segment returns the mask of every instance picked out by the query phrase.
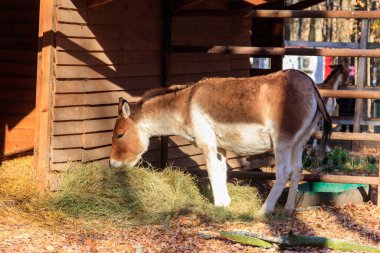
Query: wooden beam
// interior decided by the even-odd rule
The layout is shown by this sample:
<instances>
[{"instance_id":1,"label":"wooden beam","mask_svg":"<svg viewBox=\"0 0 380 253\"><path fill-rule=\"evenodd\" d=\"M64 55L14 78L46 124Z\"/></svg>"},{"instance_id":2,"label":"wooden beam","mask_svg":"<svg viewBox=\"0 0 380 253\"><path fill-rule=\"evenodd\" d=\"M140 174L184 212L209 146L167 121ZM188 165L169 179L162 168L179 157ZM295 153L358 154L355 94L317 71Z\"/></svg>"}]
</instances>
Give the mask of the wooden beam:
<instances>
[{"instance_id":1,"label":"wooden beam","mask_svg":"<svg viewBox=\"0 0 380 253\"><path fill-rule=\"evenodd\" d=\"M330 139L334 140L338 140L357 141L379 141L380 143L380 134L374 133L360 133L342 132L333 132ZM322 132L318 132L314 134L313 133L313 138L320 139L322 138Z\"/></svg>"},{"instance_id":2,"label":"wooden beam","mask_svg":"<svg viewBox=\"0 0 380 253\"><path fill-rule=\"evenodd\" d=\"M41 188L45 189L47 186L49 168L50 148L51 121L52 109L52 100L51 96L52 88L53 63L55 35L54 20L55 0L45 0L40 2L39 33L38 31L39 42L39 46L37 62L36 98L36 122L34 159L35 163L37 179Z\"/></svg>"},{"instance_id":3,"label":"wooden beam","mask_svg":"<svg viewBox=\"0 0 380 253\"><path fill-rule=\"evenodd\" d=\"M370 99L380 99L380 91L374 91L362 89L360 90L331 90L319 89L320 93L323 97L345 98L351 98Z\"/></svg>"},{"instance_id":4,"label":"wooden beam","mask_svg":"<svg viewBox=\"0 0 380 253\"><path fill-rule=\"evenodd\" d=\"M326 175L306 174L302 174L300 180L300 181L317 182L342 183L365 184L376 185L380 182L378 177L356 176L334 175ZM256 172L239 170L229 170L228 173L228 177L231 178L244 179L275 180L276 176L275 173ZM207 171L195 168L190 168L185 170L189 171L188 172L196 174L198 176L204 177L207 176Z\"/></svg>"},{"instance_id":5,"label":"wooden beam","mask_svg":"<svg viewBox=\"0 0 380 253\"><path fill-rule=\"evenodd\" d=\"M298 10L253 10L247 15L253 18L357 18L380 19L380 11L320 11Z\"/></svg>"},{"instance_id":6,"label":"wooden beam","mask_svg":"<svg viewBox=\"0 0 380 253\"><path fill-rule=\"evenodd\" d=\"M87 6L89 9L92 8L99 7L114 1L115 0L87 0Z\"/></svg>"},{"instance_id":7,"label":"wooden beam","mask_svg":"<svg viewBox=\"0 0 380 253\"><path fill-rule=\"evenodd\" d=\"M216 17L237 16L241 16L255 18L361 18L376 19L380 19L380 11L332 11L328 10L324 11L298 10L254 10L247 13L247 9L232 11L234 10L213 10L195 9L190 10L181 10L177 12L175 16L201 16Z\"/></svg>"},{"instance_id":8,"label":"wooden beam","mask_svg":"<svg viewBox=\"0 0 380 253\"><path fill-rule=\"evenodd\" d=\"M331 56L354 57L380 57L380 50L368 49L351 49L313 48L294 48L272 47L252 47L230 46L198 46L176 45L172 45L172 52L179 53L199 53L222 54L238 54L249 55L262 56L287 55L299 55L322 56Z\"/></svg>"}]
</instances>

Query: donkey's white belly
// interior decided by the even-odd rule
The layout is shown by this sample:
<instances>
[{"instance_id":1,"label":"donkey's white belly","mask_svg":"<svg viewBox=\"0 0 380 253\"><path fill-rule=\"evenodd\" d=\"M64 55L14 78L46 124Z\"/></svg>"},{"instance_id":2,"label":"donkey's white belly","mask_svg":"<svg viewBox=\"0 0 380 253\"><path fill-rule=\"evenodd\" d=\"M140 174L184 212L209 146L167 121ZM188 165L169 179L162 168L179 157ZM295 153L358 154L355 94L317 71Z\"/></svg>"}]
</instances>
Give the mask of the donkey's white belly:
<instances>
[{"instance_id":1,"label":"donkey's white belly","mask_svg":"<svg viewBox=\"0 0 380 253\"><path fill-rule=\"evenodd\" d=\"M217 146L226 150L232 151L240 155L247 155L264 153L272 149L272 143L270 135L270 129L262 125L256 124L246 124L242 123L236 124L223 124L219 123L215 126L214 124L217 140Z\"/></svg>"}]
</instances>

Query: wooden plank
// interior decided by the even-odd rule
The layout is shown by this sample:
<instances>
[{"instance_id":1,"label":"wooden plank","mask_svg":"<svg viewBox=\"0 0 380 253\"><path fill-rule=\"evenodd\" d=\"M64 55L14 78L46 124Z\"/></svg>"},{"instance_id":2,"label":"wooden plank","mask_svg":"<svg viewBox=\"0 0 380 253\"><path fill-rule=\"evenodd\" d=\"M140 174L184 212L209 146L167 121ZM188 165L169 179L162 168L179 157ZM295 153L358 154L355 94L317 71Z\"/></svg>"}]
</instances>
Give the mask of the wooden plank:
<instances>
[{"instance_id":1,"label":"wooden plank","mask_svg":"<svg viewBox=\"0 0 380 253\"><path fill-rule=\"evenodd\" d=\"M26 10L24 9L38 10L39 6L39 1L23 0L18 0L16 1L0 1L0 8L3 9L21 9Z\"/></svg>"},{"instance_id":2,"label":"wooden plank","mask_svg":"<svg viewBox=\"0 0 380 253\"><path fill-rule=\"evenodd\" d=\"M372 49L332 49L318 48L320 49L312 48L293 48L271 47L251 47L229 46L191 46L173 45L172 48L173 52L180 53L199 53L222 54L238 54L247 55L264 56L287 55L304 55L321 56L325 56L368 57L380 57L380 50Z\"/></svg>"},{"instance_id":3,"label":"wooden plank","mask_svg":"<svg viewBox=\"0 0 380 253\"><path fill-rule=\"evenodd\" d=\"M55 108L53 114L54 121L61 121L80 120L95 119L104 118L117 117L117 105L116 105L94 106L83 106L67 107L63 107Z\"/></svg>"},{"instance_id":4,"label":"wooden plank","mask_svg":"<svg viewBox=\"0 0 380 253\"><path fill-rule=\"evenodd\" d=\"M14 22L10 23L0 23L0 32L1 36L15 36L13 37L22 36L30 36L34 37L37 34L38 28L37 24L33 23L17 23Z\"/></svg>"},{"instance_id":5,"label":"wooden plank","mask_svg":"<svg viewBox=\"0 0 380 253\"><path fill-rule=\"evenodd\" d=\"M64 51L121 51L119 50L127 51L131 50L134 51L139 50L146 51L153 50L151 51L160 50L160 44L158 38L128 38L124 39L102 38L98 39L90 38L70 38L59 36L61 37L57 37L56 44L57 42L57 50Z\"/></svg>"},{"instance_id":6,"label":"wooden plank","mask_svg":"<svg viewBox=\"0 0 380 253\"><path fill-rule=\"evenodd\" d=\"M146 90L136 90L136 92L130 93L123 91L104 92L98 93L76 94L56 94L54 98L54 104L56 107L69 106L83 106L88 105L86 106L101 105L112 105L117 104L119 97L123 97L130 102L136 102L140 100L141 96Z\"/></svg>"},{"instance_id":7,"label":"wooden plank","mask_svg":"<svg viewBox=\"0 0 380 253\"><path fill-rule=\"evenodd\" d=\"M58 51L57 54L57 64L60 65L109 65L132 64L141 64L156 63L160 63L160 51L130 51L126 52L122 51L93 52L80 51ZM1 56L1 50L0 53Z\"/></svg>"},{"instance_id":8,"label":"wooden plank","mask_svg":"<svg viewBox=\"0 0 380 253\"><path fill-rule=\"evenodd\" d=\"M217 72L230 71L231 69L231 61L225 61L221 62L203 62L185 63L187 62L179 63L179 62L171 64L171 68L170 70L172 75L189 74L206 73Z\"/></svg>"},{"instance_id":9,"label":"wooden plank","mask_svg":"<svg viewBox=\"0 0 380 253\"><path fill-rule=\"evenodd\" d=\"M138 39L152 39L157 38L158 40L161 36L161 28L159 24L159 17L154 18L150 16L149 21L145 20L146 23L140 23L133 26L127 26L126 24L133 22L133 20L126 22L120 21L120 24L96 24L92 25L84 24L60 23L57 24L57 39L64 39L65 37L74 38L90 38L103 39L108 38L119 39L123 38ZM142 18L140 17L136 17L135 20Z\"/></svg>"},{"instance_id":10,"label":"wooden plank","mask_svg":"<svg viewBox=\"0 0 380 253\"><path fill-rule=\"evenodd\" d=\"M111 145L112 143L112 131L108 132L96 133L91 133L85 134L83 135L84 141L84 148L93 148L102 146Z\"/></svg>"},{"instance_id":11,"label":"wooden plank","mask_svg":"<svg viewBox=\"0 0 380 253\"><path fill-rule=\"evenodd\" d=\"M301 10L255 10L250 12L247 16L254 18L372 18L380 18L380 11L336 11L338 10L330 11L332 10L327 11L305 10L307 11Z\"/></svg>"},{"instance_id":12,"label":"wooden plank","mask_svg":"<svg viewBox=\"0 0 380 253\"><path fill-rule=\"evenodd\" d=\"M34 23L37 27L38 22L39 12L37 8L35 9L11 9L1 8L0 11L0 22L4 23L5 22L13 22L17 21L19 23Z\"/></svg>"},{"instance_id":13,"label":"wooden plank","mask_svg":"<svg viewBox=\"0 0 380 253\"><path fill-rule=\"evenodd\" d=\"M78 80L57 80L55 84L55 89L57 93L70 93L89 92L112 91L128 90L141 89L141 90L146 89L155 88L159 87L160 77L158 76L144 76L140 77L128 77L116 78L98 79L90 80L92 79Z\"/></svg>"},{"instance_id":14,"label":"wooden plank","mask_svg":"<svg viewBox=\"0 0 380 253\"><path fill-rule=\"evenodd\" d=\"M250 70L251 68L251 62L250 64L249 58L245 58L247 59L231 59L231 69L239 69Z\"/></svg>"},{"instance_id":15,"label":"wooden plank","mask_svg":"<svg viewBox=\"0 0 380 253\"><path fill-rule=\"evenodd\" d=\"M16 139L14 140L6 139L2 146L3 150L5 156L13 155L14 154L19 154L28 151L33 151L34 143L33 138L32 140L28 140Z\"/></svg>"},{"instance_id":16,"label":"wooden plank","mask_svg":"<svg viewBox=\"0 0 380 253\"><path fill-rule=\"evenodd\" d=\"M33 141L34 139L34 129L28 128L24 128L17 127L10 129L6 129L5 134L0 136L0 140L6 140L4 139L11 140L28 140Z\"/></svg>"},{"instance_id":17,"label":"wooden plank","mask_svg":"<svg viewBox=\"0 0 380 253\"><path fill-rule=\"evenodd\" d=\"M115 124L116 119L114 118L109 118L105 119L99 119L79 121L70 121L58 122L54 122L53 127L53 135L61 135L78 134L95 132L106 131L112 130Z\"/></svg>"},{"instance_id":18,"label":"wooden plank","mask_svg":"<svg viewBox=\"0 0 380 253\"><path fill-rule=\"evenodd\" d=\"M0 101L0 113L4 115L27 115L34 110L36 102L18 102L16 106L9 107L9 102L6 102Z\"/></svg>"},{"instance_id":19,"label":"wooden plank","mask_svg":"<svg viewBox=\"0 0 380 253\"><path fill-rule=\"evenodd\" d=\"M341 183L366 184L370 184L374 185L378 184L378 177L355 176L333 175L304 174L302 174L300 180L300 181L317 182ZM249 171L237 170L228 171L228 178L244 179L267 180L275 180L276 176L275 173L253 172ZM187 170L190 172L195 173L199 176L207 176L207 171L192 168Z\"/></svg>"},{"instance_id":20,"label":"wooden plank","mask_svg":"<svg viewBox=\"0 0 380 253\"><path fill-rule=\"evenodd\" d=\"M284 42L286 47L310 47L315 48L319 47L336 48L346 48L357 49L359 48L359 44L358 43L346 42L326 42L302 41L293 41L285 40Z\"/></svg>"},{"instance_id":21,"label":"wooden plank","mask_svg":"<svg viewBox=\"0 0 380 253\"><path fill-rule=\"evenodd\" d=\"M52 137L52 145L55 149L74 148L82 148L83 146L83 136L81 135L71 135L66 136L56 136Z\"/></svg>"},{"instance_id":22,"label":"wooden plank","mask_svg":"<svg viewBox=\"0 0 380 253\"><path fill-rule=\"evenodd\" d=\"M236 77L246 73L241 73L236 71L230 70L232 71L218 72L207 72L192 74L188 74L174 75L170 76L169 83L174 84L182 84L191 82L195 82L201 80L202 78L209 77L225 77L238 76ZM249 70L247 70L247 75L249 75Z\"/></svg>"},{"instance_id":23,"label":"wooden plank","mask_svg":"<svg viewBox=\"0 0 380 253\"><path fill-rule=\"evenodd\" d=\"M104 146L108 146L112 144L112 128L106 132L88 133L84 134L70 135L54 136L52 140L53 144L56 149L79 148L91 149ZM157 141L154 141L154 148L157 149ZM149 148L152 149L152 146Z\"/></svg>"},{"instance_id":24,"label":"wooden plank","mask_svg":"<svg viewBox=\"0 0 380 253\"><path fill-rule=\"evenodd\" d=\"M361 133L337 132L333 132L330 138L332 140L341 140L360 141L380 141L380 134L374 133ZM313 134L312 138L316 138L320 139L322 137L322 133L320 132Z\"/></svg>"},{"instance_id":25,"label":"wooden plank","mask_svg":"<svg viewBox=\"0 0 380 253\"><path fill-rule=\"evenodd\" d=\"M380 99L380 91L373 91L364 89L360 90L328 90L320 89L320 94L324 97L346 98L359 98L376 99Z\"/></svg>"},{"instance_id":26,"label":"wooden plank","mask_svg":"<svg viewBox=\"0 0 380 253\"><path fill-rule=\"evenodd\" d=\"M168 165L182 168L186 168L191 167L204 165L206 163L205 158L203 154L200 154L198 155L183 157L176 159L169 159L168 161Z\"/></svg>"},{"instance_id":27,"label":"wooden plank","mask_svg":"<svg viewBox=\"0 0 380 253\"><path fill-rule=\"evenodd\" d=\"M0 75L3 76L10 76L29 77L35 77L36 75L36 71L37 67L36 63L6 63L0 62Z\"/></svg>"},{"instance_id":28,"label":"wooden plank","mask_svg":"<svg viewBox=\"0 0 380 253\"><path fill-rule=\"evenodd\" d=\"M168 142L169 148L173 148L181 146L185 146L190 145L190 142L183 138L179 136L170 136L169 139L169 144Z\"/></svg>"},{"instance_id":29,"label":"wooden plank","mask_svg":"<svg viewBox=\"0 0 380 253\"><path fill-rule=\"evenodd\" d=\"M129 25L129 28L133 28L131 24L139 26L131 22L140 18L140 22L144 22L149 21L153 22L159 20L162 14L160 9L145 8L141 6L137 9L117 8L112 8L106 9L106 8L87 10L59 9L57 13L57 21L61 23L75 24L90 25L109 25L116 24L114 25L122 24Z\"/></svg>"},{"instance_id":30,"label":"wooden plank","mask_svg":"<svg viewBox=\"0 0 380 253\"><path fill-rule=\"evenodd\" d=\"M36 63L37 61L37 50L20 50L10 49L6 50L0 49L0 62L6 62L13 63L17 62L28 63Z\"/></svg>"},{"instance_id":31,"label":"wooden plank","mask_svg":"<svg viewBox=\"0 0 380 253\"><path fill-rule=\"evenodd\" d=\"M200 54L178 53L174 53L172 54L171 55L171 61L172 63L183 62L189 62L187 63L194 62L201 62L220 61L225 61L230 60L232 56L230 55L224 54L226 55L220 54L221 55L215 54ZM248 58L248 57L243 55L242 57L240 54L240 57Z\"/></svg>"},{"instance_id":32,"label":"wooden plank","mask_svg":"<svg viewBox=\"0 0 380 253\"><path fill-rule=\"evenodd\" d=\"M51 150L51 162L54 163L64 163L69 162L82 161L82 153L85 151L81 148L76 148L78 149L57 149Z\"/></svg>"},{"instance_id":33,"label":"wooden plank","mask_svg":"<svg viewBox=\"0 0 380 253\"><path fill-rule=\"evenodd\" d=\"M22 77L16 76L8 77L0 76L0 87L2 88L21 89L35 89L35 85L36 79L35 77Z\"/></svg>"},{"instance_id":34,"label":"wooden plank","mask_svg":"<svg viewBox=\"0 0 380 253\"><path fill-rule=\"evenodd\" d=\"M26 116L22 115L6 115L2 114L0 117L0 124L3 125L7 124L8 126L9 127L13 129L15 127L25 129L35 129L36 118L35 117L35 111L32 111L31 113Z\"/></svg>"},{"instance_id":35,"label":"wooden plank","mask_svg":"<svg viewBox=\"0 0 380 253\"><path fill-rule=\"evenodd\" d=\"M12 105L16 105L17 107L17 102L30 102L34 103L35 101L35 97L36 93L35 90L31 90L9 89L5 89L0 87L0 101L5 102L10 102L10 106Z\"/></svg>"},{"instance_id":36,"label":"wooden plank","mask_svg":"<svg viewBox=\"0 0 380 253\"><path fill-rule=\"evenodd\" d=\"M85 132L83 124L85 122L81 120L76 120L78 121L71 121L57 122L53 122L52 127L52 134L55 135L62 135L77 134L81 134ZM114 119L100 119L98 120L92 120L92 122L101 123L105 122L108 123L108 121L114 121ZM106 130L107 130L111 128L107 128Z\"/></svg>"},{"instance_id":37,"label":"wooden plank","mask_svg":"<svg viewBox=\"0 0 380 253\"><path fill-rule=\"evenodd\" d=\"M57 78L62 79L79 78L86 79L97 78L101 78L128 77L151 76L156 75L160 75L160 64L154 63L146 63L142 64L128 64L124 65L104 66L66 66L58 65L56 68L57 72Z\"/></svg>"},{"instance_id":38,"label":"wooden plank","mask_svg":"<svg viewBox=\"0 0 380 253\"><path fill-rule=\"evenodd\" d=\"M88 8L87 1L79 0L74 1L72 0L57 0L56 4L58 8L80 10L87 10ZM118 9L122 9L125 5L123 1L114 1L110 3L105 5L101 8L98 10L103 10L101 9L107 10L116 8ZM99 9L95 9L93 10L97 10Z\"/></svg>"},{"instance_id":39,"label":"wooden plank","mask_svg":"<svg viewBox=\"0 0 380 253\"><path fill-rule=\"evenodd\" d=\"M30 50L34 50L37 48L38 42L37 37L25 36L21 37L1 36L0 37L0 48L3 49L15 49Z\"/></svg>"},{"instance_id":40,"label":"wooden plank","mask_svg":"<svg viewBox=\"0 0 380 253\"><path fill-rule=\"evenodd\" d=\"M184 146L170 147L168 150L168 159L176 159L190 156L203 154L202 153L199 149L192 145L188 145Z\"/></svg>"},{"instance_id":41,"label":"wooden plank","mask_svg":"<svg viewBox=\"0 0 380 253\"><path fill-rule=\"evenodd\" d=\"M82 160L83 162L87 162L101 159L108 158L109 158L110 154L111 146L108 146L104 147L98 148L86 150L85 151L83 154Z\"/></svg>"}]
</instances>

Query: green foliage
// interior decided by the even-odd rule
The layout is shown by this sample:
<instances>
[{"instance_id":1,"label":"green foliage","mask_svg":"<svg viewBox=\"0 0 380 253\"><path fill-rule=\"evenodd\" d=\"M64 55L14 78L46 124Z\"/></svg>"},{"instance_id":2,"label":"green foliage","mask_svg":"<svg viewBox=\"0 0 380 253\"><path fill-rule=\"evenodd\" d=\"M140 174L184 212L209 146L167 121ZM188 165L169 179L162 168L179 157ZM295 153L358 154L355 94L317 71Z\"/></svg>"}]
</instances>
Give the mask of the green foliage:
<instances>
[{"instance_id":1,"label":"green foliage","mask_svg":"<svg viewBox=\"0 0 380 253\"><path fill-rule=\"evenodd\" d=\"M107 167L98 166L89 164L68 170L64 176L59 190L54 194L49 203L49 209L61 211L71 216L85 218L116 219L128 224L155 223L161 223L167 216L174 217L183 214L192 213L213 221L238 220L252 220L261 203L259 195L255 188L247 186L228 185L232 200L232 204L229 210L216 208L205 198L210 197L210 188L208 183L197 182L191 175L174 168L168 168L162 171L154 171L153 169L133 168L111 169Z\"/></svg>"},{"instance_id":2,"label":"green foliage","mask_svg":"<svg viewBox=\"0 0 380 253\"><path fill-rule=\"evenodd\" d=\"M340 148L336 148L329 152L328 152L326 156L321 155L319 151L312 149L305 151L303 155L303 160L304 168L308 170L319 170L322 172L335 172L349 174L376 174L377 170L378 162L376 158L372 156L365 156L348 152L348 151Z\"/></svg>"}]
</instances>

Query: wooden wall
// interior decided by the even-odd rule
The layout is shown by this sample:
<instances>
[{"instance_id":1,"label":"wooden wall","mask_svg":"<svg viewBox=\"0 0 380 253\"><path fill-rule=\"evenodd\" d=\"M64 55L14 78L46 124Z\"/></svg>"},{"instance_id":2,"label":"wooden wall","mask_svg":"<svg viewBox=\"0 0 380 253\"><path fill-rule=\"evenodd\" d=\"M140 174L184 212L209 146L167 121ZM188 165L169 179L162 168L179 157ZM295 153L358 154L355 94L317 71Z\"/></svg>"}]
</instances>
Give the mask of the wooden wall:
<instances>
[{"instance_id":1,"label":"wooden wall","mask_svg":"<svg viewBox=\"0 0 380 253\"><path fill-rule=\"evenodd\" d=\"M86 0L57 0L56 51L56 64L54 93L53 132L51 156L51 168L56 171L64 168L67 161L78 162L99 161L108 163L112 132L117 112L118 97L122 96L132 102L136 101L147 89L159 87L160 83L161 45L161 6L160 1L141 0L125 1L119 0L95 9L87 9ZM152 140L151 150L147 155L149 161L154 162L159 161L159 144L157 140Z\"/></svg>"},{"instance_id":2,"label":"wooden wall","mask_svg":"<svg viewBox=\"0 0 380 253\"><path fill-rule=\"evenodd\" d=\"M174 17L173 22L172 33L173 39L172 43L179 45L220 45L243 46L250 46L250 28L251 23L249 19L234 17ZM171 64L171 72L170 83L185 83L191 81L196 81L205 77L210 77L214 76L223 77L233 76L238 77L245 77L250 75L250 64L248 56L230 55L185 54L173 54ZM168 163L172 165L184 168L194 169L200 167L205 169L205 160L203 154L195 147L180 137L171 137L169 141ZM223 5L223 1L207 1L201 7L204 9L222 9L228 7ZM240 167L240 163L235 154L228 154L228 163L231 168L236 168ZM194 8L200 8L199 6Z\"/></svg>"},{"instance_id":3,"label":"wooden wall","mask_svg":"<svg viewBox=\"0 0 380 253\"><path fill-rule=\"evenodd\" d=\"M160 86L161 68L162 26L162 1L150 0L118 0L97 8L86 9L86 0L57 0L56 15L56 39L53 124L52 129L51 170L60 171L66 168L67 161L78 162L99 161L108 163L112 130L117 112L118 97L123 96L130 101L137 101L146 90ZM250 45L250 20L235 18L178 18L173 19L173 44L203 44ZM207 76L248 76L250 65L247 57L226 55L174 54L171 58L169 84L177 84L195 81ZM169 163L183 167L191 167L204 164L199 151L180 138L172 136L169 146ZM150 150L144 157L156 166L160 160L159 139L152 139Z\"/></svg>"},{"instance_id":4,"label":"wooden wall","mask_svg":"<svg viewBox=\"0 0 380 253\"><path fill-rule=\"evenodd\" d=\"M38 39L39 0L22 0L14 1L0 0L0 132L0 154L9 155L22 152L33 149L34 144L35 112L35 104L36 70Z\"/></svg>"}]
</instances>

